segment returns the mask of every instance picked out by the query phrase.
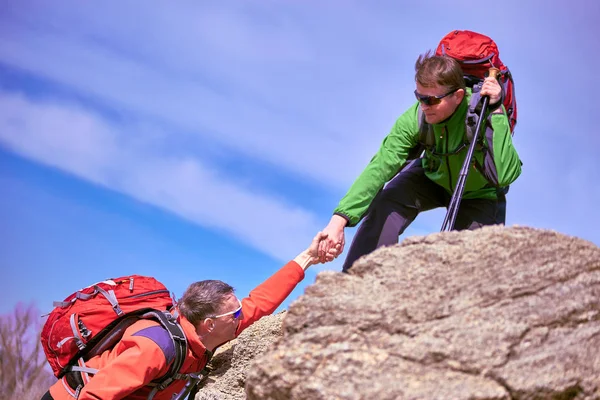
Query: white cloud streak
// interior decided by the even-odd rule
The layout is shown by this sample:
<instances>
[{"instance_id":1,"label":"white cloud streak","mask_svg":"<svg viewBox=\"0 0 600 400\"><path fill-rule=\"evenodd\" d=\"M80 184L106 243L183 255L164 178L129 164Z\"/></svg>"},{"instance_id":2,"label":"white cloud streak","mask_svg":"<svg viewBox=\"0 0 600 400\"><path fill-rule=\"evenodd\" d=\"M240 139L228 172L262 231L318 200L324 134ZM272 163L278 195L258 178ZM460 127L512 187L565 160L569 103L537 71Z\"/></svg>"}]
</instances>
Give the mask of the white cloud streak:
<instances>
[{"instance_id":1,"label":"white cloud streak","mask_svg":"<svg viewBox=\"0 0 600 400\"><path fill-rule=\"evenodd\" d=\"M382 139L396 117L394 112L380 118L378 107L364 107L364 103L353 99L368 98L385 103L388 110L395 107L387 99L391 78L385 74L377 79L356 79L366 73L382 72L366 61L357 64L336 47L324 49L298 28L274 27L263 29L254 24L242 13L225 13L221 10L198 11L198 21L192 22L185 8L175 12L168 8L160 19L155 12L142 11L148 24L133 34L119 25L97 26L100 19L95 13L78 13L76 8L70 18L60 15L63 23L49 27L33 13L21 16L27 22L7 27L0 39L0 59L5 63L61 83L102 100L108 105L174 125L199 135L198 140L218 141L246 154L282 166L298 175L342 186L348 185L359 171L355 159L344 154L362 154L362 166L378 145L364 133L376 131ZM150 27L155 32L164 32L153 40L151 51L145 43ZM312 157L308 160L294 155L297 149L309 149ZM73 20L84 30L75 33L63 29ZM127 56L118 50L124 43L133 55ZM337 168L321 168L329 162ZM370 143L368 153L363 150L366 143ZM35 23L39 29L26 29Z\"/></svg>"},{"instance_id":2,"label":"white cloud streak","mask_svg":"<svg viewBox=\"0 0 600 400\"><path fill-rule=\"evenodd\" d=\"M65 104L59 105L33 101L21 95L0 93L0 143L17 153L106 187L129 195L137 199L157 206L203 226L218 229L280 260L285 260L299 251L319 228L314 215L299 207L259 194L252 188L240 186L230 179L226 180L208 166L190 156L176 158L161 155L151 150L160 147L160 143L147 143L130 137L135 136L135 127L111 125L97 115L81 108Z\"/></svg>"}]
</instances>

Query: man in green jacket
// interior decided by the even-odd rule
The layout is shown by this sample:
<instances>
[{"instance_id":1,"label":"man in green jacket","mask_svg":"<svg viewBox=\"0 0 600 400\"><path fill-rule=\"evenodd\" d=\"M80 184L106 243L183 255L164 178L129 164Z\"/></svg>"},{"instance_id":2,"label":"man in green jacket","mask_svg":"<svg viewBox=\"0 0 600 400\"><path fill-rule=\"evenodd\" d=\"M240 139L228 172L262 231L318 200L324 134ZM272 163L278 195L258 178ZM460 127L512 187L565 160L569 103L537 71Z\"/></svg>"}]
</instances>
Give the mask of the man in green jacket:
<instances>
[{"instance_id":1,"label":"man in green jacket","mask_svg":"<svg viewBox=\"0 0 600 400\"><path fill-rule=\"evenodd\" d=\"M419 57L415 65L416 96L417 102L398 118L390 133L384 140L379 150L340 202L324 232L329 236L319 247L319 255L324 260L328 250L339 246L338 255L344 249L344 227L354 227L365 217L356 234L343 266L343 271L347 271L358 258L381 246L395 244L400 236L421 211L448 206L468 149L466 142L466 119L471 91L465 84L461 68L457 61L447 56L432 56L427 53ZM501 103L502 89L496 79L487 77L479 94L490 97L488 113L484 116L490 127L483 136L483 146L478 146L473 156L474 166L470 170L455 224L456 230L473 229L486 225L505 223L505 193L508 186L517 179L521 172L521 162L513 145L509 121ZM435 133L435 146L426 150L424 155L402 168L408 160L410 151L419 145L420 113Z\"/></svg>"}]
</instances>

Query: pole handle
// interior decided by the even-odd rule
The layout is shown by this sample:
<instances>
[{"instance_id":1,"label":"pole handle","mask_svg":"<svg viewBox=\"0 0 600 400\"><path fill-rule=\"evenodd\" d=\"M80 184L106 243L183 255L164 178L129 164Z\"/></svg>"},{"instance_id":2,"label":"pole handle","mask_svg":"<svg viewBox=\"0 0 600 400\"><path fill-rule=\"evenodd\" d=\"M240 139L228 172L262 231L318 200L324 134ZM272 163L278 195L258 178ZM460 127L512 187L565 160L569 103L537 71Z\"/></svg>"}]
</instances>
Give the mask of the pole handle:
<instances>
[{"instance_id":1,"label":"pole handle","mask_svg":"<svg viewBox=\"0 0 600 400\"><path fill-rule=\"evenodd\" d=\"M493 67L488 70L488 77L493 77L491 78L497 79L497 78L500 73L500 69Z\"/></svg>"}]
</instances>

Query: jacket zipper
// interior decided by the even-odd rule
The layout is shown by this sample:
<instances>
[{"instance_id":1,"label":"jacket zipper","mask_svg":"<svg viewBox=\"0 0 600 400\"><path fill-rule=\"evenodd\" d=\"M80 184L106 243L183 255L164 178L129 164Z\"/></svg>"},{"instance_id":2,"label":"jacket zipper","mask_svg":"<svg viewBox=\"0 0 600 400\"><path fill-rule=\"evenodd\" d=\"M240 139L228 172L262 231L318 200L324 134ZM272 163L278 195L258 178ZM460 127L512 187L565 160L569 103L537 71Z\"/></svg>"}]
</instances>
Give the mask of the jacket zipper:
<instances>
[{"instance_id":1,"label":"jacket zipper","mask_svg":"<svg viewBox=\"0 0 600 400\"><path fill-rule=\"evenodd\" d=\"M449 162L449 156L446 156L446 163L448 174L449 184L449 188L451 192L453 191L452 180L451 172ZM446 126L444 126L443 129L443 134L445 135L446 143L445 153L448 153L449 145L448 136Z\"/></svg>"}]
</instances>

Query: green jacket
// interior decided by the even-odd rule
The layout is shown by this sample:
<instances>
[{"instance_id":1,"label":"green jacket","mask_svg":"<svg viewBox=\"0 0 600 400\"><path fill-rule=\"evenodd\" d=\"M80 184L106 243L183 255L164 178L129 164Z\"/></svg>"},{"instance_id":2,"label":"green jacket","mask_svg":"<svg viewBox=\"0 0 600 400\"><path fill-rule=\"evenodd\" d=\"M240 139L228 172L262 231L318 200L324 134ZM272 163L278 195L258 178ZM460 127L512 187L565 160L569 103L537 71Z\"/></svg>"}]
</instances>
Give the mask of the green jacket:
<instances>
[{"instance_id":1,"label":"green jacket","mask_svg":"<svg viewBox=\"0 0 600 400\"><path fill-rule=\"evenodd\" d=\"M348 226L355 226L362 219L373 199L386 183L394 177L405 163L410 150L418 145L419 128L418 101L397 119L390 133L384 140L379 150L342 199L334 212L345 217L348 221ZM483 198L492 199L497 198L497 188L505 187L515 181L521 173L521 162L513 145L509 122L505 114L489 114L487 119L491 124L491 129L486 130L482 129L480 135L484 135L484 147L474 152L474 163L476 167L470 170L466 183L463 199ZM436 142L435 151L426 151L422 163L427 177L451 194L455 186L467 152L468 145L455 154L445 155L454 152L466 142L465 127L465 120L471 93L468 89L467 94L453 115L442 123L433 125Z\"/></svg>"}]
</instances>

